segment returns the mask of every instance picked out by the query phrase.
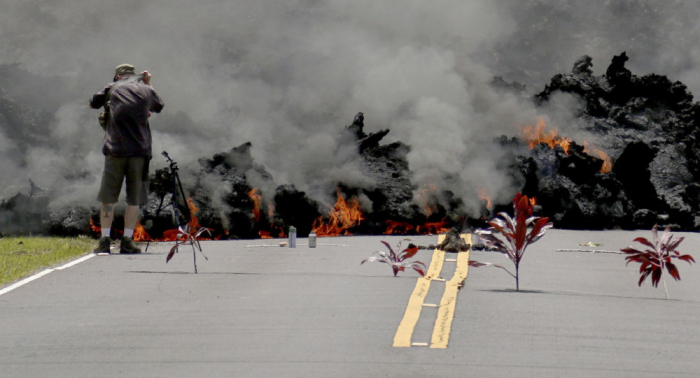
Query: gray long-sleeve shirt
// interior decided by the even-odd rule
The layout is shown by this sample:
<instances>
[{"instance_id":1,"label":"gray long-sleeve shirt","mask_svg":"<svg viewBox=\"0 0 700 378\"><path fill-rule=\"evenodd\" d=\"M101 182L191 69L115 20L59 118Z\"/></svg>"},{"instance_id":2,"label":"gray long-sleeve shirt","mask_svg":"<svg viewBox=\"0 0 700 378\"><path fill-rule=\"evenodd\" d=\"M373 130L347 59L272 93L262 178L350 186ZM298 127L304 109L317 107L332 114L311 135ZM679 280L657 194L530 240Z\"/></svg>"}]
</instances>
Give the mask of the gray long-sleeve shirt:
<instances>
[{"instance_id":1,"label":"gray long-sleeve shirt","mask_svg":"<svg viewBox=\"0 0 700 378\"><path fill-rule=\"evenodd\" d=\"M125 82L110 83L101 91L93 95L89 105L93 108L97 109L104 106L107 94L112 86L118 84L111 93L109 101L110 115L106 129L103 150L103 154L120 157L152 157L152 139L148 118L151 112L159 113L164 107L163 101L151 86L139 81L129 81Z\"/></svg>"}]
</instances>

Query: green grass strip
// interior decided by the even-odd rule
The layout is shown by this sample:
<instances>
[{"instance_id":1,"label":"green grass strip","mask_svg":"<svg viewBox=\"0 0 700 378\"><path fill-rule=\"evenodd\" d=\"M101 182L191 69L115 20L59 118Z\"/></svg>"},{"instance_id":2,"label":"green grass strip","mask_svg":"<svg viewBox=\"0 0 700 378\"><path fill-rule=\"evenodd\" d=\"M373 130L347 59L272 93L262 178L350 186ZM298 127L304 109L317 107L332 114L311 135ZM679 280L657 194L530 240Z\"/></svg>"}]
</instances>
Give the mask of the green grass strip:
<instances>
[{"instance_id":1,"label":"green grass strip","mask_svg":"<svg viewBox=\"0 0 700 378\"><path fill-rule=\"evenodd\" d=\"M0 287L19 280L43 269L52 267L90 253L97 244L96 240L86 237L69 238L51 237L1 237L0 242Z\"/></svg>"}]
</instances>

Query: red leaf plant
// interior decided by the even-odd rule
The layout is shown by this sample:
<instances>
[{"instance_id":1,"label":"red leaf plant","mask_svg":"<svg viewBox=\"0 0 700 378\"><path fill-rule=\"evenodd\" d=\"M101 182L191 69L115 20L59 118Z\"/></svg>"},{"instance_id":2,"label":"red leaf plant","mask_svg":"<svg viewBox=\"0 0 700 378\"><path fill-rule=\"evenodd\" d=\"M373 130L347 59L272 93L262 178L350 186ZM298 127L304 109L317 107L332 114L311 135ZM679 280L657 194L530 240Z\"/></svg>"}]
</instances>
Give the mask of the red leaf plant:
<instances>
[{"instance_id":1,"label":"red leaf plant","mask_svg":"<svg viewBox=\"0 0 700 378\"><path fill-rule=\"evenodd\" d=\"M418 272L422 276L424 276L427 269L425 264L419 261L414 261L408 262L406 260L414 256L420 248L410 243L408 247L397 254L387 242L381 241L388 249L388 253L384 251L375 251L372 256L362 260L361 265L367 262L377 261L378 262L387 264L391 266L395 277L396 277L399 271L403 272L407 268L411 268ZM398 251L401 247L401 241L395 246Z\"/></svg>"},{"instance_id":2,"label":"red leaf plant","mask_svg":"<svg viewBox=\"0 0 700 378\"><path fill-rule=\"evenodd\" d=\"M203 254L199 241L199 237L206 232L211 236L211 231L213 230L203 227L195 232L190 232L190 228L189 224L184 226L179 226L177 234L175 244L169 252L166 258L166 264L170 261L176 252L178 252L180 246L187 245L191 245L193 251L194 267L195 273L197 273L196 254L195 246L206 260L208 260L207 256Z\"/></svg>"},{"instance_id":3,"label":"red leaf plant","mask_svg":"<svg viewBox=\"0 0 700 378\"><path fill-rule=\"evenodd\" d=\"M651 282L654 287L658 287L659 280L663 280L666 298L669 298L663 271L665 267L668 272L676 281L680 281L680 275L676 265L671 262L674 258L688 262L690 264L695 261L691 255L682 255L676 249L680 243L684 240L684 237L674 238L670 231L670 226L666 228L660 239L658 237L658 224L652 228L652 242L643 237L639 237L633 240L650 248L643 250L636 249L631 246L620 250L629 255L625 258L628 265L631 261L640 263L640 272L641 276L638 282L639 287L647 277L651 276Z\"/></svg>"},{"instance_id":4,"label":"red leaf plant","mask_svg":"<svg viewBox=\"0 0 700 378\"><path fill-rule=\"evenodd\" d=\"M469 265L474 267L491 266L503 269L516 279L516 291L519 291L519 265L528 246L538 241L553 224L548 222L549 218L533 216L534 207L527 196L518 193L513 199L514 215L513 219L507 213L502 212L488 224L492 226L487 230L477 230L476 232L484 241L488 247L505 254L515 265L515 275L502 266L494 264L475 261L470 261ZM501 234L503 239L499 238L495 234Z\"/></svg>"}]
</instances>

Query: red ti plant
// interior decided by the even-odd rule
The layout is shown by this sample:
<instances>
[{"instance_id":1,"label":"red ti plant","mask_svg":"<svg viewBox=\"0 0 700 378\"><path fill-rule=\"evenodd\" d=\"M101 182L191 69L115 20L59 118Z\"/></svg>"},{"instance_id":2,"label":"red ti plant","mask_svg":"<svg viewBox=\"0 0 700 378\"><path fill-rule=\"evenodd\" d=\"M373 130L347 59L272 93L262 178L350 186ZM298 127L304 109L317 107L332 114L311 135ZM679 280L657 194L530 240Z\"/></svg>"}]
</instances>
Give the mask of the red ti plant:
<instances>
[{"instance_id":1,"label":"red ti plant","mask_svg":"<svg viewBox=\"0 0 700 378\"><path fill-rule=\"evenodd\" d=\"M643 237L639 237L633 240L650 248L643 250L636 249L631 246L620 250L629 255L625 258L628 265L631 261L640 263L640 272L641 276L638 283L638 287L643 283L648 276L651 276L651 282L654 287L658 287L659 280L663 280L666 298L669 298L663 271L665 267L671 277L678 281L680 280L680 275L676 265L671 262L673 258L685 261L691 264L696 261L689 255L682 255L676 249L680 243L684 240L684 237L674 238L670 231L670 226L666 228L660 239L658 237L658 224L652 228L652 242Z\"/></svg>"},{"instance_id":2,"label":"red ti plant","mask_svg":"<svg viewBox=\"0 0 700 378\"><path fill-rule=\"evenodd\" d=\"M190 232L190 224L183 226L179 226L177 234L175 244L169 252L166 258L166 264L170 261L176 252L178 252L180 246L187 245L191 245L193 251L194 267L195 273L197 273L196 254L195 246L206 260L208 260L207 256L203 254L199 240L200 236L206 232L211 236L211 229L203 227L195 232Z\"/></svg>"},{"instance_id":3,"label":"red ti plant","mask_svg":"<svg viewBox=\"0 0 700 378\"><path fill-rule=\"evenodd\" d=\"M547 230L553 226L547 217L532 217L534 208L527 196L518 193L513 199L514 215L513 219L507 213L502 212L488 224L492 226L487 230L477 230L476 232L485 242L488 247L503 253L515 264L515 274L511 273L502 266L474 261L470 261L469 265L474 267L485 266L495 266L505 270L516 279L516 291L519 291L519 265L527 247L541 238ZM504 239L497 237L497 233L502 235Z\"/></svg>"},{"instance_id":4,"label":"red ti plant","mask_svg":"<svg viewBox=\"0 0 700 378\"><path fill-rule=\"evenodd\" d=\"M378 262L387 264L391 266L395 277L396 277L399 271L403 272L407 268L412 268L422 276L424 276L427 269L424 263L417 261L408 262L406 260L414 256L420 248L412 244L410 245L399 253L395 253L391 246L386 241L381 241L388 249L389 253L382 251L375 251L372 256L362 260L361 265L367 262L377 261ZM401 242L399 242L395 248L400 251Z\"/></svg>"}]
</instances>

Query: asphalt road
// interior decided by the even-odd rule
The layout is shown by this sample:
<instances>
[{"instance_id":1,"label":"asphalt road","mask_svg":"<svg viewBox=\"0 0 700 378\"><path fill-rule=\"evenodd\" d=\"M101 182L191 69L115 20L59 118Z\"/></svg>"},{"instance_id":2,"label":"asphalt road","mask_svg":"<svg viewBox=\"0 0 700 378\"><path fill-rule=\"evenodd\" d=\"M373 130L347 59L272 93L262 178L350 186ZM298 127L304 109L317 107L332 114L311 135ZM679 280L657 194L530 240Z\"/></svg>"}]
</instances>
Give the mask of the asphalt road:
<instances>
[{"instance_id":1,"label":"asphalt road","mask_svg":"<svg viewBox=\"0 0 700 378\"><path fill-rule=\"evenodd\" d=\"M528 250L520 267L520 292L514 292L515 281L502 270L490 267L470 268L463 290L459 291L448 347L440 350L427 347L394 348L392 343L419 275L411 270L394 278L389 267L378 263L358 264L382 246L381 239L395 245L402 237L359 237L319 238L317 249L309 249L300 238L297 249L251 246L277 243L281 240L215 241L201 244L209 260L197 255L199 274L194 274L192 250L182 250L167 265L164 260L171 244L151 245L148 253L135 256L96 256L69 268L56 271L0 296L0 377L506 377L691 377L700 376L700 269L680 261L681 282L666 279L671 300L666 300L662 285L655 289L647 282L638 288L638 264L626 266L623 255L554 251L581 248L578 243L603 243L596 249L619 250L638 236L650 237L650 231L580 232L553 230ZM429 343L438 309L425 307L422 311L411 341ZM700 261L698 234L675 233L687 237L679 249ZM472 251L470 259L512 266L499 253ZM440 302L440 283L433 281L426 302ZM413 244L436 244L437 236L412 237ZM415 258L429 264L434 251L422 250ZM446 262L441 275L448 279L453 265Z\"/></svg>"}]
</instances>

